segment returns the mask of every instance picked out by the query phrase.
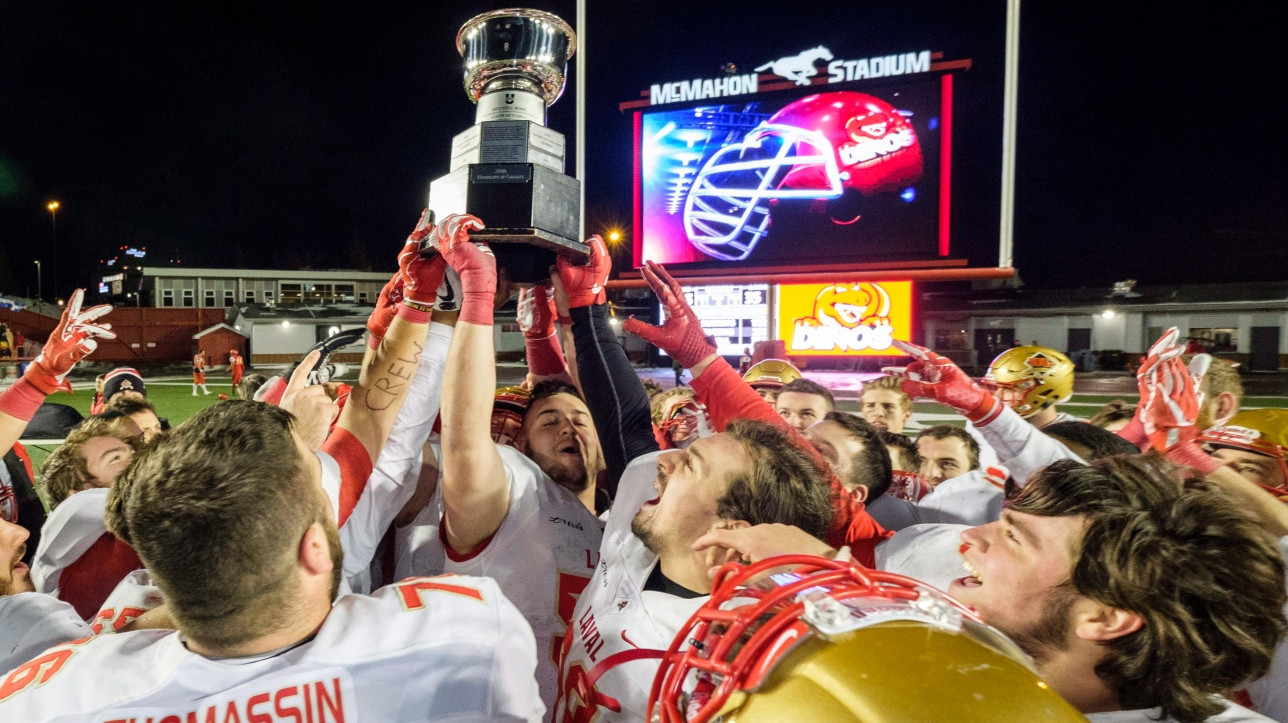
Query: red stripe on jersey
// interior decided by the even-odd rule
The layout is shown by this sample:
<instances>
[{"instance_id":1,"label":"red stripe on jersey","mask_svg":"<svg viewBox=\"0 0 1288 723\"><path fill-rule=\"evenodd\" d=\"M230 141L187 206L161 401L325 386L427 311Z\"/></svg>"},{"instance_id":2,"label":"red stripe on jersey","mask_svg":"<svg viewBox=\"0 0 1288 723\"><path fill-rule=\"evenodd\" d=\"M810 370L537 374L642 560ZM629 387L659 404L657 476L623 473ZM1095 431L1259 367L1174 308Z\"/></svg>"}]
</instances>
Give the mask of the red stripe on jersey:
<instances>
[{"instance_id":1,"label":"red stripe on jersey","mask_svg":"<svg viewBox=\"0 0 1288 723\"><path fill-rule=\"evenodd\" d=\"M364 490L373 468L373 463L364 445L346 429L336 426L323 444L321 449L335 459L340 469L341 481L339 497L338 526L343 526L355 508Z\"/></svg>"},{"instance_id":2,"label":"red stripe on jersey","mask_svg":"<svg viewBox=\"0 0 1288 723\"><path fill-rule=\"evenodd\" d=\"M446 511L438 527L438 536L447 558L454 562L460 563L469 561L483 553L495 536L495 531L471 549L463 553L457 553L449 543L446 536Z\"/></svg>"}]
</instances>

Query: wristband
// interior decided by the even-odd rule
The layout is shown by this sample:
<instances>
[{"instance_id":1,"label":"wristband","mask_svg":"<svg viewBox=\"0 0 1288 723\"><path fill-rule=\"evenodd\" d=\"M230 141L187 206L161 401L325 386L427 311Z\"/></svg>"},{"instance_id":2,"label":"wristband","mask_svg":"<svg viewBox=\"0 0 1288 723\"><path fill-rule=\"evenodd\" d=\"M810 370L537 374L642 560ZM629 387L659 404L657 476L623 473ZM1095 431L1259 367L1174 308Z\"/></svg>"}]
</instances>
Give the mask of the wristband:
<instances>
[{"instance_id":1,"label":"wristband","mask_svg":"<svg viewBox=\"0 0 1288 723\"><path fill-rule=\"evenodd\" d=\"M24 378L20 378L0 395L0 412L24 422L29 422L45 400L46 396L40 389Z\"/></svg>"},{"instance_id":2,"label":"wristband","mask_svg":"<svg viewBox=\"0 0 1288 723\"><path fill-rule=\"evenodd\" d=\"M568 326L572 326L574 322L570 316L557 316L557 323L561 325Z\"/></svg>"},{"instance_id":3,"label":"wristband","mask_svg":"<svg viewBox=\"0 0 1288 723\"><path fill-rule=\"evenodd\" d=\"M525 337L525 351L527 363L530 372L536 376L549 376L559 374L566 370L566 363L556 334L552 334L546 337L537 339Z\"/></svg>"},{"instance_id":4,"label":"wristband","mask_svg":"<svg viewBox=\"0 0 1288 723\"><path fill-rule=\"evenodd\" d=\"M413 324L427 324L430 319L432 307L426 306L405 299L398 304L396 311L395 316Z\"/></svg>"},{"instance_id":5,"label":"wristband","mask_svg":"<svg viewBox=\"0 0 1288 723\"><path fill-rule=\"evenodd\" d=\"M481 292L467 290L463 294L463 300L458 320L460 322L466 322L482 326L491 326L493 322L493 307L495 296L491 291Z\"/></svg>"},{"instance_id":6,"label":"wristband","mask_svg":"<svg viewBox=\"0 0 1288 723\"><path fill-rule=\"evenodd\" d=\"M1209 474L1223 466L1222 462L1204 452L1197 442L1190 440L1176 445L1166 451L1165 457L1176 464L1190 467L1205 475Z\"/></svg>"}]
</instances>

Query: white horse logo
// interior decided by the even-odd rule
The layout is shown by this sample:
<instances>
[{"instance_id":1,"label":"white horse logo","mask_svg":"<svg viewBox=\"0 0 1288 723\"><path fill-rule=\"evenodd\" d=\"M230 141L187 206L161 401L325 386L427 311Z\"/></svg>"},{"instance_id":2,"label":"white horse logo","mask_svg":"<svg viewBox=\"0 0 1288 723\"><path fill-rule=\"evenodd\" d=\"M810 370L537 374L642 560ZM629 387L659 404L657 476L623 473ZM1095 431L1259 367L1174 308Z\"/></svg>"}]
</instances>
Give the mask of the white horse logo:
<instances>
[{"instance_id":1,"label":"white horse logo","mask_svg":"<svg viewBox=\"0 0 1288 723\"><path fill-rule=\"evenodd\" d=\"M758 72L769 70L774 74L789 79L802 86L810 84L810 79L818 74L815 64L818 60L830 61L834 58L829 49L821 45L802 52L797 55L778 59L754 69Z\"/></svg>"}]
</instances>

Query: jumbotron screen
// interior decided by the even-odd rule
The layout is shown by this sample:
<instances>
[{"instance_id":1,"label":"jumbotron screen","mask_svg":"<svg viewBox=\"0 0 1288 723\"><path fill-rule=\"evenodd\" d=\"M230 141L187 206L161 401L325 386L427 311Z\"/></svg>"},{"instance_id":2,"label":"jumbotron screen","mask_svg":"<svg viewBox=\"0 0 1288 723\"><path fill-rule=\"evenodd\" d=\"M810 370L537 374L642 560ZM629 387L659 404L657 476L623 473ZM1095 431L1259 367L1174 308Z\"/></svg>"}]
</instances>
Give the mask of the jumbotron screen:
<instances>
[{"instance_id":1,"label":"jumbotron screen","mask_svg":"<svg viewBox=\"0 0 1288 723\"><path fill-rule=\"evenodd\" d=\"M766 93L747 101L640 113L636 123L637 221L635 259L712 268L733 266L785 266L932 258L947 255L948 171L940 153L951 130L951 79L942 76L849 90Z\"/></svg>"}]
</instances>

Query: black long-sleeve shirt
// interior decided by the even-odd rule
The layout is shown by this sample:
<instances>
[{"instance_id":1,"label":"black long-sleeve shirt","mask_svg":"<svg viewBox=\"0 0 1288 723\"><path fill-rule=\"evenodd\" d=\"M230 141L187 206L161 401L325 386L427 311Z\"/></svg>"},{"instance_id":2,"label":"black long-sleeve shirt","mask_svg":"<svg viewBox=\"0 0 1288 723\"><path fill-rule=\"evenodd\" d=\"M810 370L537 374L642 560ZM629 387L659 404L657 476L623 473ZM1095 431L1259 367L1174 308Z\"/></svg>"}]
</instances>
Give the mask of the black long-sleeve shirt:
<instances>
[{"instance_id":1,"label":"black long-sleeve shirt","mask_svg":"<svg viewBox=\"0 0 1288 723\"><path fill-rule=\"evenodd\" d=\"M571 309L579 380L598 433L607 468L609 494L615 494L619 479L626 466L638 456L657 451L658 447L652 431L649 401L645 390L610 324L606 304Z\"/></svg>"}]
</instances>

